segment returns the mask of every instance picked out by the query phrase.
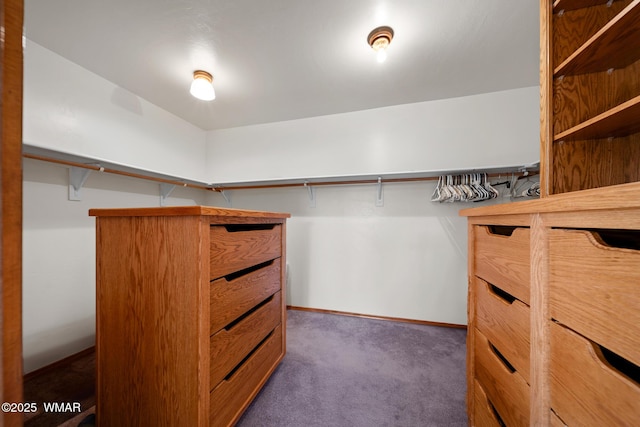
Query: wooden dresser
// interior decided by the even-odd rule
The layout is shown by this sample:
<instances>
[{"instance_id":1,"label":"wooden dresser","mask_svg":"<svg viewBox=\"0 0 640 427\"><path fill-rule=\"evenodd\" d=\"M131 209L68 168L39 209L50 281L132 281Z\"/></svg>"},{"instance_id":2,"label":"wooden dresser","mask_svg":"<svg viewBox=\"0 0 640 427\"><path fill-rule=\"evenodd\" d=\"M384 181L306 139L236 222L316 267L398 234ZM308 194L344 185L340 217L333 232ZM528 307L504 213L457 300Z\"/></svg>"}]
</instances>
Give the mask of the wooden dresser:
<instances>
[{"instance_id":1,"label":"wooden dresser","mask_svg":"<svg viewBox=\"0 0 640 427\"><path fill-rule=\"evenodd\" d=\"M467 371L468 385L467 406L471 426L633 426L640 422L640 0L540 0L541 38L541 200L463 210L460 215L469 216L468 263L469 281Z\"/></svg>"},{"instance_id":2,"label":"wooden dresser","mask_svg":"<svg viewBox=\"0 0 640 427\"><path fill-rule=\"evenodd\" d=\"M288 214L193 206L183 207L90 210L90 215L96 216L97 240L97 335L96 339L97 371L97 420L99 426L228 426L236 422L285 355L285 222Z\"/></svg>"},{"instance_id":3,"label":"wooden dresser","mask_svg":"<svg viewBox=\"0 0 640 427\"><path fill-rule=\"evenodd\" d=\"M640 182L551 196L539 200L464 210L460 213L469 217L469 313L467 369L468 387L467 401L470 424L479 426L547 426L626 426L637 425L640 416Z\"/></svg>"}]
</instances>

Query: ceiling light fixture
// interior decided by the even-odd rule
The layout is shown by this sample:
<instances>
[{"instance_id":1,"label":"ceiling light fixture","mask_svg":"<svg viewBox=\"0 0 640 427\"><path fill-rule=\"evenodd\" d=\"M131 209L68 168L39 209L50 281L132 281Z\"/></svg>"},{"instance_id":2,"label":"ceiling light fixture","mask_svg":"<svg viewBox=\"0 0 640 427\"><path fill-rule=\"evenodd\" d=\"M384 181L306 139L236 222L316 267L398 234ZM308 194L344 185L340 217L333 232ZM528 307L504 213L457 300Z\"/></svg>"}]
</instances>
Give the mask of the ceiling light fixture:
<instances>
[{"instance_id":1,"label":"ceiling light fixture","mask_svg":"<svg viewBox=\"0 0 640 427\"><path fill-rule=\"evenodd\" d=\"M387 57L387 53L386 51L394 35L394 32L392 28L387 26L382 26L376 28L370 32L367 39L369 44L373 50L377 52L377 60L380 64L385 61Z\"/></svg>"},{"instance_id":2,"label":"ceiling light fixture","mask_svg":"<svg viewBox=\"0 0 640 427\"><path fill-rule=\"evenodd\" d=\"M212 83L213 79L212 75L205 71L200 70L196 70L193 74L194 79L191 85L190 89L190 93L195 97L202 100L210 101L215 99L215 91Z\"/></svg>"}]
</instances>

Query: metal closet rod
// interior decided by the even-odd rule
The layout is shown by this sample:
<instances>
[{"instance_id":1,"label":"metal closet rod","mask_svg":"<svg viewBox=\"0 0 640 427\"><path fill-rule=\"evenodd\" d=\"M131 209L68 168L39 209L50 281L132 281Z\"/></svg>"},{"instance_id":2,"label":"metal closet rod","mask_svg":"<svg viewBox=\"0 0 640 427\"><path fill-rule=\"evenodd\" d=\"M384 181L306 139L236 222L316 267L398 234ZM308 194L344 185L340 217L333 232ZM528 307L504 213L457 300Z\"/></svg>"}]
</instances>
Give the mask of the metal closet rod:
<instances>
[{"instance_id":1,"label":"metal closet rod","mask_svg":"<svg viewBox=\"0 0 640 427\"><path fill-rule=\"evenodd\" d=\"M38 155L23 153L23 157L43 161L115 174L130 177L203 190L219 192L237 190L279 188L313 186L347 185L362 184L379 184L378 179L362 179L356 180L299 182L276 184L258 184L225 186L211 186L188 183L181 181L168 179L103 167L95 165L59 159ZM392 178L384 179L382 183L418 182L423 181L439 180L439 176L432 177L420 177ZM503 173L489 173L488 177L509 176L507 175L520 176L525 176L525 172ZM458 173L447 173L443 175L465 175L466 173L462 171ZM531 176L537 175L538 171L528 171L526 175ZM468 172L471 173L481 173L479 172Z\"/></svg>"}]
</instances>

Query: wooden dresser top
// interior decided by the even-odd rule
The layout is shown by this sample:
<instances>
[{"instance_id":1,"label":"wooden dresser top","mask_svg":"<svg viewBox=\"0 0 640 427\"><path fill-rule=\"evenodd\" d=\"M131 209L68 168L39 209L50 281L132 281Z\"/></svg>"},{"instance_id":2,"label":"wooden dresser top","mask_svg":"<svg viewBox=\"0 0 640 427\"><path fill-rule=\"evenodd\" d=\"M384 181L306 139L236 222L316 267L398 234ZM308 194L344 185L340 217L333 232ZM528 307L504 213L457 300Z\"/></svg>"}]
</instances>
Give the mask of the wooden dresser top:
<instances>
[{"instance_id":1,"label":"wooden dresser top","mask_svg":"<svg viewBox=\"0 0 640 427\"><path fill-rule=\"evenodd\" d=\"M269 212L261 211L224 208L197 205L195 206L157 207L141 208L89 209L89 215L98 217L147 216L206 216L226 218L254 218L285 219L291 217L290 213Z\"/></svg>"},{"instance_id":2,"label":"wooden dresser top","mask_svg":"<svg viewBox=\"0 0 640 427\"><path fill-rule=\"evenodd\" d=\"M553 195L539 199L474 208L464 209L458 213L462 216L474 217L479 216L510 215L519 214L572 212L620 209L640 209L640 182L631 183Z\"/></svg>"}]
</instances>

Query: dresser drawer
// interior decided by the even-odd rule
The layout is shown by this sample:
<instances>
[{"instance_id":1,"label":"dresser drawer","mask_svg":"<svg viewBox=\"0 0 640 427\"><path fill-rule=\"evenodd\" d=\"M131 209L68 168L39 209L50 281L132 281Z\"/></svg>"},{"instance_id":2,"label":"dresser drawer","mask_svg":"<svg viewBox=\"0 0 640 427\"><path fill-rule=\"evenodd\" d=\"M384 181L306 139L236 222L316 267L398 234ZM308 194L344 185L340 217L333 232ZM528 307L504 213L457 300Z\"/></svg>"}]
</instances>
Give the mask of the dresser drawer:
<instances>
[{"instance_id":1,"label":"dresser drawer","mask_svg":"<svg viewBox=\"0 0 640 427\"><path fill-rule=\"evenodd\" d=\"M503 357L499 356L486 337L476 329L475 334L475 356L476 378L485 391L487 396L507 426L529 426L530 391L529 386L520 374L506 364Z\"/></svg>"},{"instance_id":2,"label":"dresser drawer","mask_svg":"<svg viewBox=\"0 0 640 427\"><path fill-rule=\"evenodd\" d=\"M515 228L510 235L494 234L489 226L475 226L475 248L474 252L475 274L479 277L499 287L523 302L529 304L530 296L530 233L528 228Z\"/></svg>"},{"instance_id":3,"label":"dresser drawer","mask_svg":"<svg viewBox=\"0 0 640 427\"><path fill-rule=\"evenodd\" d=\"M487 397L484 391L477 381L474 381L474 417L475 425L479 427L499 427L504 426L500 418L499 420L499 415Z\"/></svg>"},{"instance_id":4,"label":"dresser drawer","mask_svg":"<svg viewBox=\"0 0 640 427\"><path fill-rule=\"evenodd\" d=\"M595 232L581 230L557 230L550 230L549 239L549 304L551 316L570 328L640 366L640 250L611 247L604 243Z\"/></svg>"},{"instance_id":5,"label":"dresser drawer","mask_svg":"<svg viewBox=\"0 0 640 427\"><path fill-rule=\"evenodd\" d=\"M266 381L269 373L273 370L283 355L281 324L273 332L230 377L223 380L210 394L210 423L211 427L227 426L236 421Z\"/></svg>"},{"instance_id":6,"label":"dresser drawer","mask_svg":"<svg viewBox=\"0 0 640 427\"><path fill-rule=\"evenodd\" d=\"M640 386L619 372L603 359L601 350L586 339L567 328L554 322L550 326L551 345L550 362L550 377L551 407L560 418L568 425L628 426L637 425L640 418Z\"/></svg>"},{"instance_id":7,"label":"dresser drawer","mask_svg":"<svg viewBox=\"0 0 640 427\"><path fill-rule=\"evenodd\" d=\"M235 278L221 278L212 282L210 286L210 334L214 333L221 329L259 303L281 289L281 264L279 260L275 260L254 270Z\"/></svg>"},{"instance_id":8,"label":"dresser drawer","mask_svg":"<svg viewBox=\"0 0 640 427\"><path fill-rule=\"evenodd\" d=\"M210 226L210 278L215 279L250 267L280 257L282 252L281 233L281 224L272 225L238 225Z\"/></svg>"},{"instance_id":9,"label":"dresser drawer","mask_svg":"<svg viewBox=\"0 0 640 427\"><path fill-rule=\"evenodd\" d=\"M475 277L476 307L476 326L485 336L505 357L529 384L530 336L530 310L527 305L500 290L481 279Z\"/></svg>"},{"instance_id":10,"label":"dresser drawer","mask_svg":"<svg viewBox=\"0 0 640 427\"><path fill-rule=\"evenodd\" d=\"M211 337L210 344L210 387L212 388L216 385L244 359L281 321L282 306L281 301L281 293L277 292L267 301L250 314L228 329L221 330Z\"/></svg>"}]
</instances>

